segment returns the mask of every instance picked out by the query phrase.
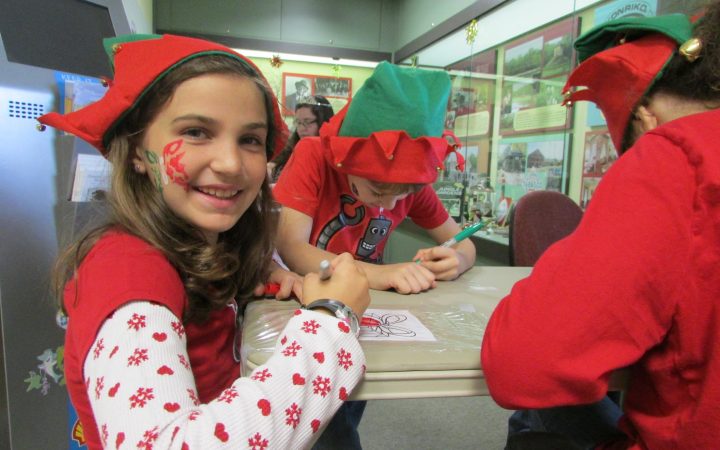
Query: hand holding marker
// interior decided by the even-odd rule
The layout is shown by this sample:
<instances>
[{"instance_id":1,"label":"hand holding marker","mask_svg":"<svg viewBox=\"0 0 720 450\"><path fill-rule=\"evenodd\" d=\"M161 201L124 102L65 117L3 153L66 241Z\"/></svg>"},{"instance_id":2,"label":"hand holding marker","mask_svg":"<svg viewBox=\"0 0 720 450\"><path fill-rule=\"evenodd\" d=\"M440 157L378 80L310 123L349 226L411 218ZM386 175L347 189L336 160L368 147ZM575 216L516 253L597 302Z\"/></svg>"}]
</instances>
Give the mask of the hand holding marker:
<instances>
[{"instance_id":1,"label":"hand holding marker","mask_svg":"<svg viewBox=\"0 0 720 450\"><path fill-rule=\"evenodd\" d=\"M443 247L448 248L453 246L472 235L481 229L486 225L487 222L479 221L475 223L466 227L460 232L453 237L444 242L439 246ZM417 263L421 263L421 258L414 261Z\"/></svg>"},{"instance_id":2,"label":"hand holding marker","mask_svg":"<svg viewBox=\"0 0 720 450\"><path fill-rule=\"evenodd\" d=\"M319 274L320 280L327 280L331 277L332 273L332 268L329 260L325 259L320 262L320 267Z\"/></svg>"}]
</instances>

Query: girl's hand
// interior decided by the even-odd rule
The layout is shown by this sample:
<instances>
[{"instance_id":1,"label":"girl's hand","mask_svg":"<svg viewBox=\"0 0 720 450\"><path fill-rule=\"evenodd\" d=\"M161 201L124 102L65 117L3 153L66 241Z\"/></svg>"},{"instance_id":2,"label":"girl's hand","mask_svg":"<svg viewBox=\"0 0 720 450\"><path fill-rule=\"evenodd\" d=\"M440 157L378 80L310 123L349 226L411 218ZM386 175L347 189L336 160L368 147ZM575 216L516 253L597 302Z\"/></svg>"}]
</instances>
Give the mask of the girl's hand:
<instances>
[{"instance_id":1,"label":"girl's hand","mask_svg":"<svg viewBox=\"0 0 720 450\"><path fill-rule=\"evenodd\" d=\"M301 301L303 297L302 286L303 280L301 276L292 271L286 270L278 266L271 271L268 282L272 283L276 283L279 285L279 289L274 297L278 300L288 299L294 296Z\"/></svg>"},{"instance_id":2,"label":"girl's hand","mask_svg":"<svg viewBox=\"0 0 720 450\"><path fill-rule=\"evenodd\" d=\"M415 261L420 260L418 264L432 272L437 280L442 280L447 281L456 279L462 273L461 268L461 256L454 248L448 247L437 246L431 248L419 250L413 259Z\"/></svg>"},{"instance_id":3,"label":"girl's hand","mask_svg":"<svg viewBox=\"0 0 720 450\"><path fill-rule=\"evenodd\" d=\"M340 301L351 308L361 318L370 301L368 280L362 268L357 264L349 253L344 253L331 260L332 274L328 280L320 280L318 273L310 273L305 276L303 287L303 304L309 304L316 300L323 299L334 299Z\"/></svg>"}]
</instances>

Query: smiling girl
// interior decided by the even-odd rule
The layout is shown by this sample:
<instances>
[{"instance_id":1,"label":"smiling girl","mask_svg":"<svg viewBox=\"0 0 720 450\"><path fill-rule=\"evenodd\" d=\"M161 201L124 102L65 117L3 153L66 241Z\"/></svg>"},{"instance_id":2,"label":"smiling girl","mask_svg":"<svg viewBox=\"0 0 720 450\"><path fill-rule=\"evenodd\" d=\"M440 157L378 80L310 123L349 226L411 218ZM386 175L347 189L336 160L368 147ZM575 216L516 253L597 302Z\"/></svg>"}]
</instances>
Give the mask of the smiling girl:
<instances>
[{"instance_id":1,"label":"smiling girl","mask_svg":"<svg viewBox=\"0 0 720 450\"><path fill-rule=\"evenodd\" d=\"M357 340L346 324L323 310L298 310L283 332L272 359L245 378L240 378L237 298L247 297L269 278L290 290L294 275L270 268L277 219L266 178L267 157L282 148L287 133L272 92L256 67L247 59L223 46L201 40L167 35L118 38L105 42L114 59L115 77L103 98L82 110L63 115L53 113L40 117L39 121L79 136L95 146L114 166L109 197L110 221L79 239L60 256L55 276L69 322L66 336L65 367L69 393L82 423L89 449L126 446L144 448L304 448L312 443L361 377L365 358ZM342 302L361 315L369 301L366 278L347 254L333 260L334 276L323 282L314 274L306 277L300 297L306 302L330 298Z\"/></svg>"}]
</instances>

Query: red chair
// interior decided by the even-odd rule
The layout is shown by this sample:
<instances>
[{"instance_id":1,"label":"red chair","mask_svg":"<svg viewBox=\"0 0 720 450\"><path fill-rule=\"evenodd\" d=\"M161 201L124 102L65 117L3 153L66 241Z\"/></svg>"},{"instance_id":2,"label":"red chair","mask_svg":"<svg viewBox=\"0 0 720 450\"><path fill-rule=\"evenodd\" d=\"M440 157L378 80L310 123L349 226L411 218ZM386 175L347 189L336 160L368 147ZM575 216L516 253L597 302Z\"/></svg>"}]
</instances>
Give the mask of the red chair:
<instances>
[{"instance_id":1,"label":"red chair","mask_svg":"<svg viewBox=\"0 0 720 450\"><path fill-rule=\"evenodd\" d=\"M509 233L510 266L533 266L545 250L553 243L567 236L576 228L582 217L583 211L575 202L566 195L556 191L533 191L521 197L516 204L510 214Z\"/></svg>"}]
</instances>

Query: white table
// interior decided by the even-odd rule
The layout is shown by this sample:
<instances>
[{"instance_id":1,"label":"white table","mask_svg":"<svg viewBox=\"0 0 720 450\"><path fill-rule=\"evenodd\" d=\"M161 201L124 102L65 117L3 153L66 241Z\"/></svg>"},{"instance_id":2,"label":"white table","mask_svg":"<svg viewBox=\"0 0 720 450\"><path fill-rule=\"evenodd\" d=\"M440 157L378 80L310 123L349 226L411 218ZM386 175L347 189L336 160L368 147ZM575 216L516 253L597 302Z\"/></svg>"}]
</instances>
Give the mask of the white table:
<instances>
[{"instance_id":1,"label":"white table","mask_svg":"<svg viewBox=\"0 0 720 450\"><path fill-rule=\"evenodd\" d=\"M453 282L439 282L437 288L420 294L403 295L388 291L371 291L371 308L409 310L437 337L437 342L393 342L361 341L367 360L367 370L364 380L353 392L352 399L358 400L489 395L480 363L480 350L485 327L494 308L509 291L514 283L528 275L532 269L525 267L497 267L475 266ZM276 339L299 304L291 301L260 300L250 303L246 309L243 330L243 373L248 374L271 356ZM612 383L623 385L622 381Z\"/></svg>"}]
</instances>

